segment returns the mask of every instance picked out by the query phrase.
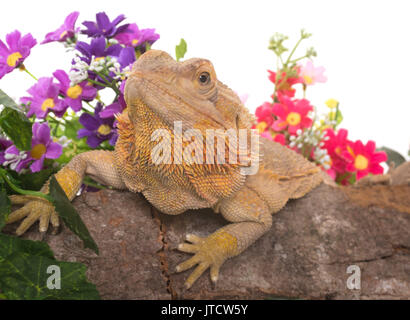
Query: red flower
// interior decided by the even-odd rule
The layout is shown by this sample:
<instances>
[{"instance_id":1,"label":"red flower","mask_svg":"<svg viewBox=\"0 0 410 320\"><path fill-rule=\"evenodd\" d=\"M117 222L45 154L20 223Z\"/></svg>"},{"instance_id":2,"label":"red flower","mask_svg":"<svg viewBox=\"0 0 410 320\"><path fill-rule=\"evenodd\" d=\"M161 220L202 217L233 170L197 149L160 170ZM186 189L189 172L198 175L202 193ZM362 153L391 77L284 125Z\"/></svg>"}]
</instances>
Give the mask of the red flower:
<instances>
[{"instance_id":1,"label":"red flower","mask_svg":"<svg viewBox=\"0 0 410 320\"><path fill-rule=\"evenodd\" d=\"M255 114L258 124L254 127L261 133L263 132L272 125L274 118L272 108L272 104L268 102L265 102L260 106L256 109Z\"/></svg>"},{"instance_id":2,"label":"red flower","mask_svg":"<svg viewBox=\"0 0 410 320\"><path fill-rule=\"evenodd\" d=\"M275 103L273 106L273 112L279 119L273 122L272 128L276 131L281 131L287 128L290 134L296 134L297 129L309 128L312 124L312 120L307 116L308 112L313 110L313 108L310 104L308 100L304 99L299 99L292 101L287 97L282 95L278 95L280 103Z\"/></svg>"},{"instance_id":3,"label":"red flower","mask_svg":"<svg viewBox=\"0 0 410 320\"><path fill-rule=\"evenodd\" d=\"M286 139L284 135L282 134L276 134L273 140L274 141L284 146L285 146L286 142Z\"/></svg>"},{"instance_id":4,"label":"red flower","mask_svg":"<svg viewBox=\"0 0 410 320\"><path fill-rule=\"evenodd\" d=\"M277 73L273 71L269 70L268 69L269 75L269 80L278 86L276 88L276 92L277 92L290 97L294 97L295 93L295 90L292 86L295 84L304 82L302 81L304 80L300 77L299 76L297 71L296 75L298 75L292 77L288 75L288 77L286 72L282 72L280 77L277 81L279 81L276 83L276 77Z\"/></svg>"},{"instance_id":5,"label":"red flower","mask_svg":"<svg viewBox=\"0 0 410 320\"><path fill-rule=\"evenodd\" d=\"M352 172L357 172L357 180L359 180L365 176L370 173L375 174L383 174L383 168L379 163L387 161L387 156L385 152L375 152L375 141L370 141L365 145L359 140L353 143L349 141L346 147L346 151L343 155L350 160L346 167L346 170Z\"/></svg>"},{"instance_id":6,"label":"red flower","mask_svg":"<svg viewBox=\"0 0 410 320\"><path fill-rule=\"evenodd\" d=\"M273 122L273 113L272 109L273 105L272 104L268 102L264 102L263 104L256 109L255 113L256 119L257 117L257 122L264 122L269 126L271 126Z\"/></svg>"},{"instance_id":7,"label":"red flower","mask_svg":"<svg viewBox=\"0 0 410 320\"><path fill-rule=\"evenodd\" d=\"M346 170L346 164L350 160L343 156L346 150L347 144L349 142L347 138L348 132L346 129L340 129L336 134L333 129L326 129L326 136L329 139L324 141L324 149L326 149L328 153L331 158L331 170L333 170L337 173L344 173ZM331 176L335 174L332 173Z\"/></svg>"},{"instance_id":8,"label":"red flower","mask_svg":"<svg viewBox=\"0 0 410 320\"><path fill-rule=\"evenodd\" d=\"M271 135L273 134L269 131L264 131L266 132L261 133L261 136L270 140L278 143L284 146L286 145L286 137L282 134L274 134L274 136Z\"/></svg>"}]
</instances>

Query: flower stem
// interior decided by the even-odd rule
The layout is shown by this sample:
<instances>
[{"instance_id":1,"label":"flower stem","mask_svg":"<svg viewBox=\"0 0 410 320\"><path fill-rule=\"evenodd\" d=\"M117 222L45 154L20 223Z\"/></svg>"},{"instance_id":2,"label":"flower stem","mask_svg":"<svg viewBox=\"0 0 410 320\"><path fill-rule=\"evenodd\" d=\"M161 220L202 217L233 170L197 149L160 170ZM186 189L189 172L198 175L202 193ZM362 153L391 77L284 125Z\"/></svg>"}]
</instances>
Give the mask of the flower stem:
<instances>
[{"instance_id":1,"label":"flower stem","mask_svg":"<svg viewBox=\"0 0 410 320\"><path fill-rule=\"evenodd\" d=\"M86 80L92 83L100 86L106 87L109 85L105 84L101 83L101 82L90 79L88 79Z\"/></svg>"},{"instance_id":2,"label":"flower stem","mask_svg":"<svg viewBox=\"0 0 410 320\"><path fill-rule=\"evenodd\" d=\"M32 196L39 197L43 198L51 202L52 200L52 198L48 195L41 192L25 190L21 189L13 184L3 170L1 170L0 173L1 177L5 180L10 187L12 189L16 192L24 195L28 195Z\"/></svg>"},{"instance_id":3,"label":"flower stem","mask_svg":"<svg viewBox=\"0 0 410 320\"><path fill-rule=\"evenodd\" d=\"M95 73L99 76L100 76L101 80L102 78L103 80L106 84L106 86L110 87L115 93L119 95L120 93L119 89L115 86L115 80L114 80L111 82L109 82L109 81L104 75L99 72L95 71Z\"/></svg>"},{"instance_id":4,"label":"flower stem","mask_svg":"<svg viewBox=\"0 0 410 320\"><path fill-rule=\"evenodd\" d=\"M89 180L85 181L83 181L83 183L84 185L93 187L99 189L107 189L107 187L101 185L93 182Z\"/></svg>"},{"instance_id":5,"label":"flower stem","mask_svg":"<svg viewBox=\"0 0 410 320\"><path fill-rule=\"evenodd\" d=\"M54 117L49 114L46 116L48 117L55 122L59 124L65 124L63 122Z\"/></svg>"},{"instance_id":6,"label":"flower stem","mask_svg":"<svg viewBox=\"0 0 410 320\"><path fill-rule=\"evenodd\" d=\"M36 81L38 81L38 79L31 73L30 73L24 65L21 65L20 69L23 71L23 70L29 75Z\"/></svg>"},{"instance_id":7,"label":"flower stem","mask_svg":"<svg viewBox=\"0 0 410 320\"><path fill-rule=\"evenodd\" d=\"M300 38L290 53L288 57L288 58L285 63L286 67L287 67L288 64L291 60L291 58L299 45L304 38L304 37L301 36Z\"/></svg>"}]
</instances>

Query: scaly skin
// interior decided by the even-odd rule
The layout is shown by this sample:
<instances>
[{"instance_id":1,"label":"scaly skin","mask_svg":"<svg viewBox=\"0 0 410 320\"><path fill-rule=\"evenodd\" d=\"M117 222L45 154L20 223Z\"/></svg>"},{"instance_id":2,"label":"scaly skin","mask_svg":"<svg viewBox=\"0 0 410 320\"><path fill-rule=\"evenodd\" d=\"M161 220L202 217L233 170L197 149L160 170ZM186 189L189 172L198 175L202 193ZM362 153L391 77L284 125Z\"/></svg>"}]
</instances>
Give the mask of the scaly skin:
<instances>
[{"instance_id":1,"label":"scaly skin","mask_svg":"<svg viewBox=\"0 0 410 320\"><path fill-rule=\"evenodd\" d=\"M78 155L55 176L70 200L74 198L85 175L89 175L95 180L118 189L127 189L134 192L142 192L149 202L165 214L179 214L189 209L211 208L220 213L231 223L205 238L187 234L186 240L190 243L179 244L179 250L195 254L190 259L178 265L177 272L183 271L198 265L186 281L186 288L190 287L206 269L210 268L211 280L217 282L220 267L224 261L239 254L270 229L272 222L272 213L279 211L289 199L301 197L323 181L320 170L301 156L277 143L261 138L259 171L254 175L247 176L241 173L242 164L190 164L186 157L181 163L155 164L151 158L151 152L158 142L151 139L155 129L164 129L171 134L169 143L175 143L180 136L173 131L175 121L182 121L182 134L188 129L197 128L204 134L206 129L250 129L253 119L235 93L217 79L212 64L205 59L191 59L178 63L163 51L151 50L140 57L134 66L125 88L125 98L128 107L118 118L119 138L114 152L102 151L91 151ZM58 218L51 205L47 201L21 196L12 196L12 202L26 205L10 215L8 223L14 222L28 215L17 230L17 234L23 234L36 220L40 220L40 232L46 232L50 219L53 226L58 226ZM199 77L205 72L210 75L209 81L201 84ZM178 150L172 150L173 159L183 156ZM45 193L48 187L47 183L42 189ZM183 141L184 148L191 142Z\"/></svg>"}]
</instances>

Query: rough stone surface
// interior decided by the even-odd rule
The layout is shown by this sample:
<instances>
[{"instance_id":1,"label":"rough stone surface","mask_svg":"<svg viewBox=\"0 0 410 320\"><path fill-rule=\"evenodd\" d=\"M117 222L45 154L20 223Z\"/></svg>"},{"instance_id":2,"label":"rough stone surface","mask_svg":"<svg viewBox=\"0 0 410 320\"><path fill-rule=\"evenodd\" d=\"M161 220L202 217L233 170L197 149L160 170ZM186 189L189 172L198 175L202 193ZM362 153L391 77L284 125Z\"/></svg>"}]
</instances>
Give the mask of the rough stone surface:
<instances>
[{"instance_id":1,"label":"rough stone surface","mask_svg":"<svg viewBox=\"0 0 410 320\"><path fill-rule=\"evenodd\" d=\"M367 197L374 189L336 188L323 184L301 199L290 201L285 208L274 216L272 229L241 255L229 260L222 266L219 280L216 287L212 287L208 270L189 291L182 290L184 281L193 269L176 275L173 271L177 264L189 258L189 254L179 252L175 249L188 233L206 236L225 224L224 219L210 210L190 211L178 216L166 216L151 207L141 196L126 192L106 190L95 193L85 193L75 200L74 204L100 249L99 256L82 247L82 242L65 227L57 236L47 235L45 240L50 244L58 259L85 263L88 267L88 277L97 287L103 299L168 299L172 298L233 299L296 298L319 299L410 299L410 214L399 209L410 210L407 200L410 190L409 186L395 186L396 201L402 202L400 207L392 206L388 195L385 202ZM361 268L361 290L351 290L347 288L347 267L355 264ZM392 193L392 186L378 186L378 192ZM34 238L38 235L36 224L25 237ZM403 194L398 200L396 194Z\"/></svg>"}]
</instances>

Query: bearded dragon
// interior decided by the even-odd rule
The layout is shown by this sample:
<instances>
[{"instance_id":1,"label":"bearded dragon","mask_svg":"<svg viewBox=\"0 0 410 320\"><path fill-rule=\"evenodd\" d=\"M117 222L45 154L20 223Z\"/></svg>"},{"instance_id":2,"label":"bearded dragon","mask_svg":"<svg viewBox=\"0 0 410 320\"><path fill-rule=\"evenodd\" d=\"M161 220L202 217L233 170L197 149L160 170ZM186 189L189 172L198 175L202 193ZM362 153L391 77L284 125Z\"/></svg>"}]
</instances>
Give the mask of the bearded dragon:
<instances>
[{"instance_id":1,"label":"bearded dragon","mask_svg":"<svg viewBox=\"0 0 410 320\"><path fill-rule=\"evenodd\" d=\"M171 149L172 163L154 163L151 153L158 143L154 136L158 129L170 134L163 137L162 141L171 144L182 138L182 148L190 143L181 137L189 130L194 128L205 135L207 129L224 130L250 130L253 124L253 118L233 91L217 79L212 63L205 59L193 58L179 63L163 51L149 50L136 61L126 83L124 95L127 107L122 114L117 116L119 137L114 151L94 150L77 155L55 175L57 180L70 200L74 198L80 187L85 174L100 183L119 189L142 193L151 204L164 214L177 215L189 209L210 208L219 213L230 223L205 238L190 234L186 235L186 242L179 245L178 250L194 254L191 258L177 266L177 273L197 266L184 283L188 289L209 268L212 282L217 282L220 267L227 259L238 255L269 230L272 224L272 214L279 211L289 199L300 198L322 182L322 175L319 168L295 152L277 143L261 137L258 146L259 167L255 174L244 174L241 170L250 164L220 162L199 164L185 161L197 152L185 152L183 158L180 150ZM25 218L15 232L20 236L38 219L40 232L46 232L50 221L54 228L59 226L59 219L52 204L44 200L26 196L11 196L12 203L25 205L9 215L8 224ZM177 134L173 128L176 122L181 123L181 132ZM209 144L204 149L204 153L212 151L216 144ZM195 140L196 146L202 147L206 140ZM44 185L42 192L48 192L48 184ZM245 153L249 156L248 148Z\"/></svg>"}]
</instances>

